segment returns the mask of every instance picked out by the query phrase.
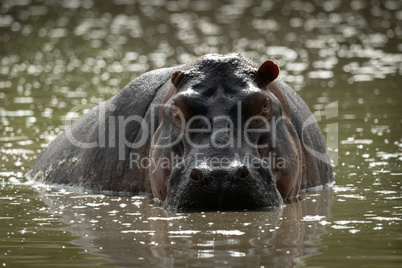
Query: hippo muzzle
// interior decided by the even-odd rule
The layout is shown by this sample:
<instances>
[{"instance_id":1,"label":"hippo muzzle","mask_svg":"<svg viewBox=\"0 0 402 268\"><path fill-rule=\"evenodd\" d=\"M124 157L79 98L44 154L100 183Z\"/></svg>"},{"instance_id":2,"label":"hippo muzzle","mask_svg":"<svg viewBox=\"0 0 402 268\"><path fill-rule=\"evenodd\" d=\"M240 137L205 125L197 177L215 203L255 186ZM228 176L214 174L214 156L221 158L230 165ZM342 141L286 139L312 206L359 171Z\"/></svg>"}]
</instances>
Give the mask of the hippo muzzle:
<instances>
[{"instance_id":1,"label":"hippo muzzle","mask_svg":"<svg viewBox=\"0 0 402 268\"><path fill-rule=\"evenodd\" d=\"M231 210L238 210L269 209L283 205L283 200L279 192L276 187L274 177L267 163L261 159L260 161L254 160L252 166L234 161L236 165L217 166L213 166L206 162L202 162L197 165L193 162L186 168L185 161L175 166L170 176L167 191L167 197L164 203L165 208L169 210L186 211Z\"/></svg>"}]
</instances>

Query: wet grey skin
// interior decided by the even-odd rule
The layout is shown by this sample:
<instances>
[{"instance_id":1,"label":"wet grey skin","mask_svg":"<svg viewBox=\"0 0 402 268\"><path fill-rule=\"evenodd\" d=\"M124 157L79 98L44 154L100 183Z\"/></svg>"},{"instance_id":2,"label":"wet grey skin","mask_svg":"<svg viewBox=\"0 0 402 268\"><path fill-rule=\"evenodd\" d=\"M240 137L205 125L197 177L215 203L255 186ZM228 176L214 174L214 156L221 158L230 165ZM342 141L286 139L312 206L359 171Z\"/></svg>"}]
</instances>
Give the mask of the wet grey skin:
<instances>
[{"instance_id":1,"label":"wet grey skin","mask_svg":"<svg viewBox=\"0 0 402 268\"><path fill-rule=\"evenodd\" d=\"M80 187L95 192L106 192L112 194L134 194L147 193L161 201L167 210L182 211L265 209L279 207L287 200L296 197L300 192L330 183L333 179L332 170L322 134L308 107L292 88L278 78L279 68L273 61L265 61L261 66L238 54L211 54L199 58L189 64L148 72L135 79L114 97L94 108L80 118L50 144L38 158L27 174L36 181Z\"/></svg>"}]
</instances>

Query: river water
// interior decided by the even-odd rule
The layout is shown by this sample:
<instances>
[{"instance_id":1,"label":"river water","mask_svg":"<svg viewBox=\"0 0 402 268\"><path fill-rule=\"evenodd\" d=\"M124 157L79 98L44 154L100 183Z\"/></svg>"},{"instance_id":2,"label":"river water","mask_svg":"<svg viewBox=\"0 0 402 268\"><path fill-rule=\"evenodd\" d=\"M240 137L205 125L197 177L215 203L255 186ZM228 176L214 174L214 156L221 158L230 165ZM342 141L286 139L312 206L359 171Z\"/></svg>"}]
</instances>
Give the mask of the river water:
<instances>
[{"instance_id":1,"label":"river water","mask_svg":"<svg viewBox=\"0 0 402 268\"><path fill-rule=\"evenodd\" d=\"M108 1L74 0L1 0L0 8L0 267L13 267L103 265L117 267L289 267L297 266L322 267L402 267L402 115L402 5L400 1L340 1L212 1L118 0ZM238 212L166 213L147 196L117 196L97 195L34 184L23 177L26 171L46 145L66 128L66 119L72 108L78 106L89 108L113 96L131 80L145 71L185 63L201 55L213 52L239 52L260 63L271 58L281 67L281 78L294 87L314 112L327 139L333 162L336 182L332 188L301 195L301 200L271 212Z\"/></svg>"}]
</instances>

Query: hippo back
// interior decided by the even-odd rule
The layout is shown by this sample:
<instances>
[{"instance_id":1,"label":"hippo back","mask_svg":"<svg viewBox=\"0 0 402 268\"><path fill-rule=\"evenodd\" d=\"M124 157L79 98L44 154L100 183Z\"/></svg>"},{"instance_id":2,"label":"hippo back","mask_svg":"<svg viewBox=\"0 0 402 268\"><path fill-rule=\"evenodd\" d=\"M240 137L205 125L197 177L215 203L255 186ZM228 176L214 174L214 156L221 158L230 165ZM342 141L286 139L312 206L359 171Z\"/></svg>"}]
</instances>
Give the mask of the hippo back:
<instances>
[{"instance_id":1,"label":"hippo back","mask_svg":"<svg viewBox=\"0 0 402 268\"><path fill-rule=\"evenodd\" d=\"M150 192L149 182L146 178L147 170L137 166L130 168L130 155L133 153L146 156L149 150L150 138L146 139L140 146L128 146L136 143L143 138L143 126L139 121L143 119L149 129L156 128L149 123L158 124L157 115L151 120L152 113L151 108L152 104L160 102L170 84L171 73L183 66L176 67L160 69L143 74L129 83L119 94L105 102L93 108L77 120L52 142L48 146L37 159L27 174L28 178L40 182L76 186L93 192L108 191L112 193L120 192L131 193Z\"/></svg>"}]
</instances>

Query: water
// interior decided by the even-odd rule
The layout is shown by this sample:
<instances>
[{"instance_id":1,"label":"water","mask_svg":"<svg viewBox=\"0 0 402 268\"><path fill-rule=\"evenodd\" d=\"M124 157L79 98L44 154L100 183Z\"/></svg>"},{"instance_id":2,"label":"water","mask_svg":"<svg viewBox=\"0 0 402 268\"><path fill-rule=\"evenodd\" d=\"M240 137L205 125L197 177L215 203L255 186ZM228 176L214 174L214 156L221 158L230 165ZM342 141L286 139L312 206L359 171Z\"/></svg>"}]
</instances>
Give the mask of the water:
<instances>
[{"instance_id":1,"label":"water","mask_svg":"<svg viewBox=\"0 0 402 268\"><path fill-rule=\"evenodd\" d=\"M402 91L402 9L400 1L289 1L285 4L280 1L166 1L162 0L144 1L116 0L112 1L2 0L0 7L0 265L7 267L98 265L124 267L202 267L207 265L221 267L286 267L299 266L344 267L401 267L402 261L402 167L401 109ZM336 184L332 188L301 196L300 201L273 212L232 212L167 214L148 197L123 197L94 195L32 184L24 179L24 173L47 144L65 129L70 110L77 105L89 108L117 93L129 81L145 71L185 63L203 54L213 52L226 53L239 52L259 62L272 58L281 68L281 78L293 86L316 114L321 128L328 136L334 167ZM334 113L327 108L332 105L339 108Z\"/></svg>"}]
</instances>

